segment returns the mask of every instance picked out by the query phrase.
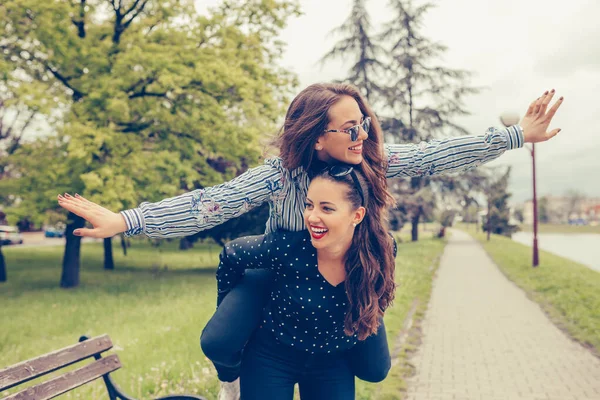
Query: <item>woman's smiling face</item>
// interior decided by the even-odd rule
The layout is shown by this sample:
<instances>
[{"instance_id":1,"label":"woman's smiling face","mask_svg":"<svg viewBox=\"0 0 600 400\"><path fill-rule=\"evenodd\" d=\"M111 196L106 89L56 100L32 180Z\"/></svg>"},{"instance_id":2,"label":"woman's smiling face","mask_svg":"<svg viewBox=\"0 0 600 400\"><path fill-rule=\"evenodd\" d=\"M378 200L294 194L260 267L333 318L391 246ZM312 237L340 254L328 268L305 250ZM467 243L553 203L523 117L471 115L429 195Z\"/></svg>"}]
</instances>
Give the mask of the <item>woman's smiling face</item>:
<instances>
[{"instance_id":1,"label":"woman's smiling face","mask_svg":"<svg viewBox=\"0 0 600 400\"><path fill-rule=\"evenodd\" d=\"M304 221L311 234L311 242L315 248L332 250L348 248L352 240L355 226L353 224L360 222L364 216L365 208L361 207L355 209L347 197L349 188L347 184L317 177L311 181L307 194L304 215Z\"/></svg>"},{"instance_id":2,"label":"woman's smiling face","mask_svg":"<svg viewBox=\"0 0 600 400\"><path fill-rule=\"evenodd\" d=\"M330 163L333 161L356 165L361 163L363 156L363 142L368 139L368 135L361 126L359 131L358 140L353 142L349 133L341 132L327 132L317 140L316 146L318 157L321 161ZM329 122L325 130L345 130L353 126L361 124L364 118L359 106L355 99L349 96L344 96L329 108L328 115Z\"/></svg>"}]
</instances>

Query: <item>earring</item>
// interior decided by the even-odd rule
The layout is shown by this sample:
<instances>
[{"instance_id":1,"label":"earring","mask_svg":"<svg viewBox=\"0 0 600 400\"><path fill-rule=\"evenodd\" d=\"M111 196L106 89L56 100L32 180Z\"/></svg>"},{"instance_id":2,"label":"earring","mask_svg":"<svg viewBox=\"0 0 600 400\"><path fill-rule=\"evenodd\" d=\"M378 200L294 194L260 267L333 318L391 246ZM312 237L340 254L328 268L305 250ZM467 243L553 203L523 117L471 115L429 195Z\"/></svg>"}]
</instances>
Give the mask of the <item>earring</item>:
<instances>
[{"instance_id":1,"label":"earring","mask_svg":"<svg viewBox=\"0 0 600 400\"><path fill-rule=\"evenodd\" d=\"M353 227L356 227L357 225L357 223L353 223Z\"/></svg>"},{"instance_id":2,"label":"earring","mask_svg":"<svg viewBox=\"0 0 600 400\"><path fill-rule=\"evenodd\" d=\"M316 148L316 150L319 150L317 151L322 150L322 146L321 145L317 145Z\"/></svg>"}]
</instances>

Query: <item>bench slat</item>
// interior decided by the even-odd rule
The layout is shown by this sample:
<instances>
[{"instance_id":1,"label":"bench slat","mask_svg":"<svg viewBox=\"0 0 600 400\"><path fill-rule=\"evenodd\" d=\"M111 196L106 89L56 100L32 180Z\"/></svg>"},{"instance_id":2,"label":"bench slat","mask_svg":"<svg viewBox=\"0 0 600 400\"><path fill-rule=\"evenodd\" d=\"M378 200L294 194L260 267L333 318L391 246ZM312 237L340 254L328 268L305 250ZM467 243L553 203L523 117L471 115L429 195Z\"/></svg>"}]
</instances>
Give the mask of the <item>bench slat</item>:
<instances>
[{"instance_id":1,"label":"bench slat","mask_svg":"<svg viewBox=\"0 0 600 400\"><path fill-rule=\"evenodd\" d=\"M68 347L43 355L0 370L0 391L5 390L56 370L67 366L112 348L112 342L108 335L102 335Z\"/></svg>"},{"instance_id":2,"label":"bench slat","mask_svg":"<svg viewBox=\"0 0 600 400\"><path fill-rule=\"evenodd\" d=\"M121 364L117 354L113 354L96 361L76 370L60 376L48 381L21 391L5 398L4 400L44 400L51 399L55 397L87 383L99 378L106 374L121 368Z\"/></svg>"}]
</instances>

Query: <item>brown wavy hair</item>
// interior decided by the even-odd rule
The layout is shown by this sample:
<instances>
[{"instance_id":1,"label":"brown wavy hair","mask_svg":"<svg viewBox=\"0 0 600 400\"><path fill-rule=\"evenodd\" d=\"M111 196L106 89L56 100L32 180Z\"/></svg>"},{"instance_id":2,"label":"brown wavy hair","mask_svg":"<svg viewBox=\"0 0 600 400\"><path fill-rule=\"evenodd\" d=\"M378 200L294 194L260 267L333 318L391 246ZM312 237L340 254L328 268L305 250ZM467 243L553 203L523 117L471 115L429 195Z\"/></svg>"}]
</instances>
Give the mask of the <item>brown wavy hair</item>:
<instances>
[{"instance_id":1,"label":"brown wavy hair","mask_svg":"<svg viewBox=\"0 0 600 400\"><path fill-rule=\"evenodd\" d=\"M357 334L359 340L363 340L372 334L376 334L380 321L380 317L391 304L394 298L396 286L395 281L395 246L393 239L387 231L386 221L387 209L378 204L362 172L355 167L351 174L354 174L362 190L366 212L362 221L356 226L351 245L345 257L345 269L346 273L345 288L349 300L344 323L344 330L347 335ZM353 209L357 209L363 204L357 187L350 174L341 177L332 177L327 170L323 170L312 179L324 179L345 184L348 188L346 198L352 205Z\"/></svg>"},{"instance_id":2,"label":"brown wavy hair","mask_svg":"<svg viewBox=\"0 0 600 400\"><path fill-rule=\"evenodd\" d=\"M379 207L384 207L394 204L394 199L388 191L386 179L387 161L384 154L383 143L383 136L378 119L356 87L348 84L320 83L308 86L295 97L288 108L283 126L273 144L278 148L284 167L290 170L303 167L308 173L317 159L315 145L318 139L323 136L329 121L329 109L344 96L350 96L357 102L363 115L371 117L371 126L368 139L363 142L363 159L359 166L371 190L375 203Z\"/></svg>"}]
</instances>

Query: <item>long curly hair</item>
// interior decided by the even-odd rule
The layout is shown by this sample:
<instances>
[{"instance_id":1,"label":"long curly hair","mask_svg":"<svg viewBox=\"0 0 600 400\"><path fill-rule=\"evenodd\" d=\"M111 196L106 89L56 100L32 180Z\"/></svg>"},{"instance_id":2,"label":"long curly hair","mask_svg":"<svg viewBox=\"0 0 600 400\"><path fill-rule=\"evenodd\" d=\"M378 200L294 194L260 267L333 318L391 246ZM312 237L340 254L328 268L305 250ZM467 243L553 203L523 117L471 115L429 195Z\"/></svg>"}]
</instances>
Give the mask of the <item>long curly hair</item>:
<instances>
[{"instance_id":1,"label":"long curly hair","mask_svg":"<svg viewBox=\"0 0 600 400\"><path fill-rule=\"evenodd\" d=\"M356 333L359 340L363 340L372 334L376 333L379 326L380 317L391 304L394 298L396 286L395 281L395 245L393 239L387 230L386 221L387 209L379 205L364 175L358 168L354 167L351 173L341 177L332 177L326 169L317 174L313 179L324 179L345 184L348 188L346 198L352 205L353 209L358 209L362 204L361 196L351 174L355 176L363 194L366 212L362 221L356 226L351 245L345 257L345 269L346 273L345 288L349 300L344 323L344 330L347 335L352 335Z\"/></svg>"}]
</instances>

